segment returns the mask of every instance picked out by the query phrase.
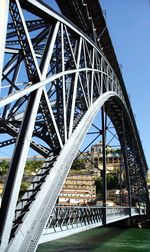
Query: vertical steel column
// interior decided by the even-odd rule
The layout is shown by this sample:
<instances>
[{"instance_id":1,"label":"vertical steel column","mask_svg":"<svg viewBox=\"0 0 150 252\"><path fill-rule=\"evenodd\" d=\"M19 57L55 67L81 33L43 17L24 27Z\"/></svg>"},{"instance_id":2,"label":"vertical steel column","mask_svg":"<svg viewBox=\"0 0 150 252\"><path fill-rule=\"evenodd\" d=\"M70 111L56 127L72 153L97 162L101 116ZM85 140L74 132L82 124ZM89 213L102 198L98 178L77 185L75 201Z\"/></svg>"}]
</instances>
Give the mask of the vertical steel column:
<instances>
[{"instance_id":1,"label":"vertical steel column","mask_svg":"<svg viewBox=\"0 0 150 252\"><path fill-rule=\"evenodd\" d=\"M79 72L77 71L75 74L74 84L73 91L72 99L71 110L70 118L69 131L69 137L71 136L73 129L73 124L75 109L76 95L77 91L77 87L79 75ZM82 45L83 41L82 37L80 37L78 49L77 60L77 62L76 66L77 70L79 69L79 66L81 54Z\"/></svg>"},{"instance_id":2,"label":"vertical steel column","mask_svg":"<svg viewBox=\"0 0 150 252\"><path fill-rule=\"evenodd\" d=\"M103 182L102 186L103 192L103 208L104 206L103 215L103 225L106 225L107 220L106 219L107 215L106 211L107 211L106 207L107 195L107 186L106 169L106 147L105 149L106 141L106 129L104 119L104 104L101 109L101 113L102 125L102 145L103 161L103 175L102 173Z\"/></svg>"},{"instance_id":3,"label":"vertical steel column","mask_svg":"<svg viewBox=\"0 0 150 252\"><path fill-rule=\"evenodd\" d=\"M128 190L128 197L129 213L130 218L131 216L131 187L130 180L129 169L127 156L126 145L126 139L125 130L124 117L123 110L122 113L122 119L123 135L123 145L124 149L123 147L124 158L124 162L127 176Z\"/></svg>"},{"instance_id":4,"label":"vertical steel column","mask_svg":"<svg viewBox=\"0 0 150 252\"><path fill-rule=\"evenodd\" d=\"M62 83L63 99L63 109L64 125L64 141L66 144L67 138L67 119L66 104L66 90L65 77L63 74L62 79ZM62 62L62 72L66 71L65 70L65 59L64 54L65 56L64 47L64 28L62 23L61 25L61 46Z\"/></svg>"},{"instance_id":5,"label":"vertical steel column","mask_svg":"<svg viewBox=\"0 0 150 252\"><path fill-rule=\"evenodd\" d=\"M135 169L134 167L135 171L136 183L136 193L134 188L134 193L136 196L137 197L138 194L138 199L136 198L137 202L135 202L139 204L137 205L140 206L140 181L138 181L137 166L138 168L137 163L136 151L135 148L134 141L132 138L132 149L134 158L134 162L135 164L134 165ZM138 188L138 193L137 191Z\"/></svg>"},{"instance_id":6,"label":"vertical steel column","mask_svg":"<svg viewBox=\"0 0 150 252\"><path fill-rule=\"evenodd\" d=\"M9 0L0 0L0 85L1 87L1 82L3 67L4 60L5 44L7 29L7 25L9 9Z\"/></svg>"},{"instance_id":7,"label":"vertical steel column","mask_svg":"<svg viewBox=\"0 0 150 252\"><path fill-rule=\"evenodd\" d=\"M122 191L121 193L122 189L122 166L120 161L120 177L119 175L120 183L120 188L119 197L120 207L122 204Z\"/></svg>"},{"instance_id":8,"label":"vertical steel column","mask_svg":"<svg viewBox=\"0 0 150 252\"><path fill-rule=\"evenodd\" d=\"M135 163L135 167L136 165L135 170L136 180L138 191L138 203L137 201L139 208L139 214L140 212L140 182L138 180L137 167L137 163Z\"/></svg>"}]
</instances>

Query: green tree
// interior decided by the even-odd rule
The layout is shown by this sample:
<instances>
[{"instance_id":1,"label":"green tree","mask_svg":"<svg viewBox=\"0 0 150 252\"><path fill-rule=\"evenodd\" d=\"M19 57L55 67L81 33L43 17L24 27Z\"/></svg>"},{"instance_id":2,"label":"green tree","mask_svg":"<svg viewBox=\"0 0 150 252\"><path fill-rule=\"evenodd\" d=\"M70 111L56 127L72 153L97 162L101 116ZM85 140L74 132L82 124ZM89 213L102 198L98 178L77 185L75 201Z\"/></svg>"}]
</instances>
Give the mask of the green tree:
<instances>
[{"instance_id":1,"label":"green tree","mask_svg":"<svg viewBox=\"0 0 150 252\"><path fill-rule=\"evenodd\" d=\"M3 159L0 163L0 175L6 175L9 167L8 161L4 160Z\"/></svg>"},{"instance_id":2,"label":"green tree","mask_svg":"<svg viewBox=\"0 0 150 252\"><path fill-rule=\"evenodd\" d=\"M29 185L29 183L23 181L21 184L19 195L19 197L22 197L25 192L27 189Z\"/></svg>"},{"instance_id":3,"label":"green tree","mask_svg":"<svg viewBox=\"0 0 150 252\"><path fill-rule=\"evenodd\" d=\"M83 159L75 159L71 167L71 169L76 170L86 169L85 168L85 160Z\"/></svg>"},{"instance_id":4,"label":"green tree","mask_svg":"<svg viewBox=\"0 0 150 252\"><path fill-rule=\"evenodd\" d=\"M95 180L96 190L96 194L99 195L102 193L102 179L100 177Z\"/></svg>"},{"instance_id":5,"label":"green tree","mask_svg":"<svg viewBox=\"0 0 150 252\"><path fill-rule=\"evenodd\" d=\"M114 189L116 189L118 185L118 178L114 175L116 174L112 174L108 173L107 176L107 187L109 190Z\"/></svg>"},{"instance_id":6,"label":"green tree","mask_svg":"<svg viewBox=\"0 0 150 252\"><path fill-rule=\"evenodd\" d=\"M40 160L41 161L33 160L29 160L26 162L25 169L25 174L28 175L32 175L30 174L35 173L40 169L44 162Z\"/></svg>"},{"instance_id":7,"label":"green tree","mask_svg":"<svg viewBox=\"0 0 150 252\"><path fill-rule=\"evenodd\" d=\"M115 149L113 153L113 155L118 156L120 157L122 154L122 153L121 149Z\"/></svg>"},{"instance_id":8,"label":"green tree","mask_svg":"<svg viewBox=\"0 0 150 252\"><path fill-rule=\"evenodd\" d=\"M112 153L112 148L108 145L105 150L106 152L106 156L108 156L108 154Z\"/></svg>"}]
</instances>

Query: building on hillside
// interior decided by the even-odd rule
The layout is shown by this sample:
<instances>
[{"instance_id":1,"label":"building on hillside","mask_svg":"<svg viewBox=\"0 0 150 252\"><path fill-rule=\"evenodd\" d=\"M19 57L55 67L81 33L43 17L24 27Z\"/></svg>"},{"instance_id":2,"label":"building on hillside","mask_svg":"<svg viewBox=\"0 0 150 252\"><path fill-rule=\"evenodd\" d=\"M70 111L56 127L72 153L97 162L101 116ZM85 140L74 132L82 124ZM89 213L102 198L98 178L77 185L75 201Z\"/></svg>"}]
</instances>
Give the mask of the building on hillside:
<instances>
[{"instance_id":1,"label":"building on hillside","mask_svg":"<svg viewBox=\"0 0 150 252\"><path fill-rule=\"evenodd\" d=\"M95 181L94 177L88 174L72 174L70 173L67 177L65 182L61 190L58 200L58 204L65 205L81 205L94 204L96 200L96 188Z\"/></svg>"},{"instance_id":2,"label":"building on hillside","mask_svg":"<svg viewBox=\"0 0 150 252\"><path fill-rule=\"evenodd\" d=\"M107 190L107 200L108 202L112 202L114 206L115 205L119 205L126 206L128 205L128 191L126 189L116 190L118 189L114 189L110 190Z\"/></svg>"},{"instance_id":3,"label":"building on hillside","mask_svg":"<svg viewBox=\"0 0 150 252\"><path fill-rule=\"evenodd\" d=\"M89 168L89 172L94 173L95 176L101 176L101 172L103 169L103 159L102 146L102 142L99 143L91 146L91 151L84 152L83 155L85 158L85 167L88 168ZM106 152L106 165L107 169L106 172L109 173L116 173L117 175L119 168L120 170L120 165L123 160L122 156L114 152L117 150L115 149L108 148Z\"/></svg>"}]
</instances>

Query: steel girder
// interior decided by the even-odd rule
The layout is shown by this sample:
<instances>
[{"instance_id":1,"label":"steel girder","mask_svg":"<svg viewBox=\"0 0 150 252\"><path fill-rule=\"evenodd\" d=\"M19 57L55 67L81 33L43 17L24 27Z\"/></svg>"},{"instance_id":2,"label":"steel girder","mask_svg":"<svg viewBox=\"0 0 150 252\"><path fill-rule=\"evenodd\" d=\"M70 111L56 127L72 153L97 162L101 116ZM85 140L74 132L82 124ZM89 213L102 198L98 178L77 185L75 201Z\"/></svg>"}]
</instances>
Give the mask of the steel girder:
<instances>
[{"instance_id":1,"label":"steel girder","mask_svg":"<svg viewBox=\"0 0 150 252\"><path fill-rule=\"evenodd\" d=\"M41 1L33 0L24 1L10 0L7 34L5 28L8 19L4 19L3 31L1 37L1 41L6 39L4 51L2 42L1 47L4 57L4 67L2 68L3 58L0 66L2 74L2 98L0 102L1 113L0 132L14 137L16 142L2 200L1 211L1 251L34 251L38 245L38 241L53 208L62 185L68 173L75 156L92 121L102 105L106 102L106 112L113 122L120 140L126 162L126 170L128 178L129 206L134 205L140 200L143 204L148 204L148 196L145 178L146 167L137 132L134 128L134 122L124 96L124 91L109 63L99 48L82 32L66 19L56 13ZM44 164L38 172L24 196L17 202L25 164L27 158L29 146L47 158ZM45 146L32 140L33 136L41 139ZM0 145L5 146L4 141L1 141ZM11 144L8 140L5 144Z\"/></svg>"},{"instance_id":2,"label":"steel girder","mask_svg":"<svg viewBox=\"0 0 150 252\"><path fill-rule=\"evenodd\" d=\"M82 231L86 231L90 229L98 227L103 225L103 207L94 206L88 207L90 206L56 206L53 210L48 221L41 237L40 236L39 244L40 244L54 240L59 238L63 238L69 235L75 234ZM116 220L114 221L123 220L129 218L129 209L126 207L108 207L107 210L107 224L113 223L114 219ZM132 208L131 211L131 215L134 216L141 214L141 215L145 214L143 209L136 208Z\"/></svg>"}]
</instances>

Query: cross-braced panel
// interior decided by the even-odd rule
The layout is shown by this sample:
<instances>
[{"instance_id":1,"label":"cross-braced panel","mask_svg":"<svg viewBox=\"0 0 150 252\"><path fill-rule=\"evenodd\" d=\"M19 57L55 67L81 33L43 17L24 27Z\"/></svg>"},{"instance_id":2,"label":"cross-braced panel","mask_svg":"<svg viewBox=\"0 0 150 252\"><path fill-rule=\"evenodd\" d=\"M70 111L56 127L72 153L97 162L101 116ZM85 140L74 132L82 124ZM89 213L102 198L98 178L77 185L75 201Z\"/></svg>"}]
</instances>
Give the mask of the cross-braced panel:
<instances>
[{"instance_id":1,"label":"cross-braced panel","mask_svg":"<svg viewBox=\"0 0 150 252\"><path fill-rule=\"evenodd\" d=\"M86 133L101 106L106 102L106 112L113 122L120 140L126 162L126 171L128 179L129 207L136 204L138 199L146 204L148 200L145 178L146 169L143 154L139 142L139 138L132 122L132 116L129 111L127 99L124 95L124 89L118 80L114 71L102 52L97 45L71 23L40 1L34 0L23 1L15 0L10 0L7 30L5 30L7 20L4 20L3 31L3 38L6 34L5 50L3 50L4 66L1 70L2 75L1 82L1 95L0 106L1 110L0 127L0 132L6 139L1 140L0 147L13 146L13 153L3 196L1 208L1 245L2 251L34 251L43 230L53 208L62 185ZM29 187L22 198L18 198L21 183L28 154L30 147L45 158L45 162L33 179Z\"/></svg>"}]
</instances>

